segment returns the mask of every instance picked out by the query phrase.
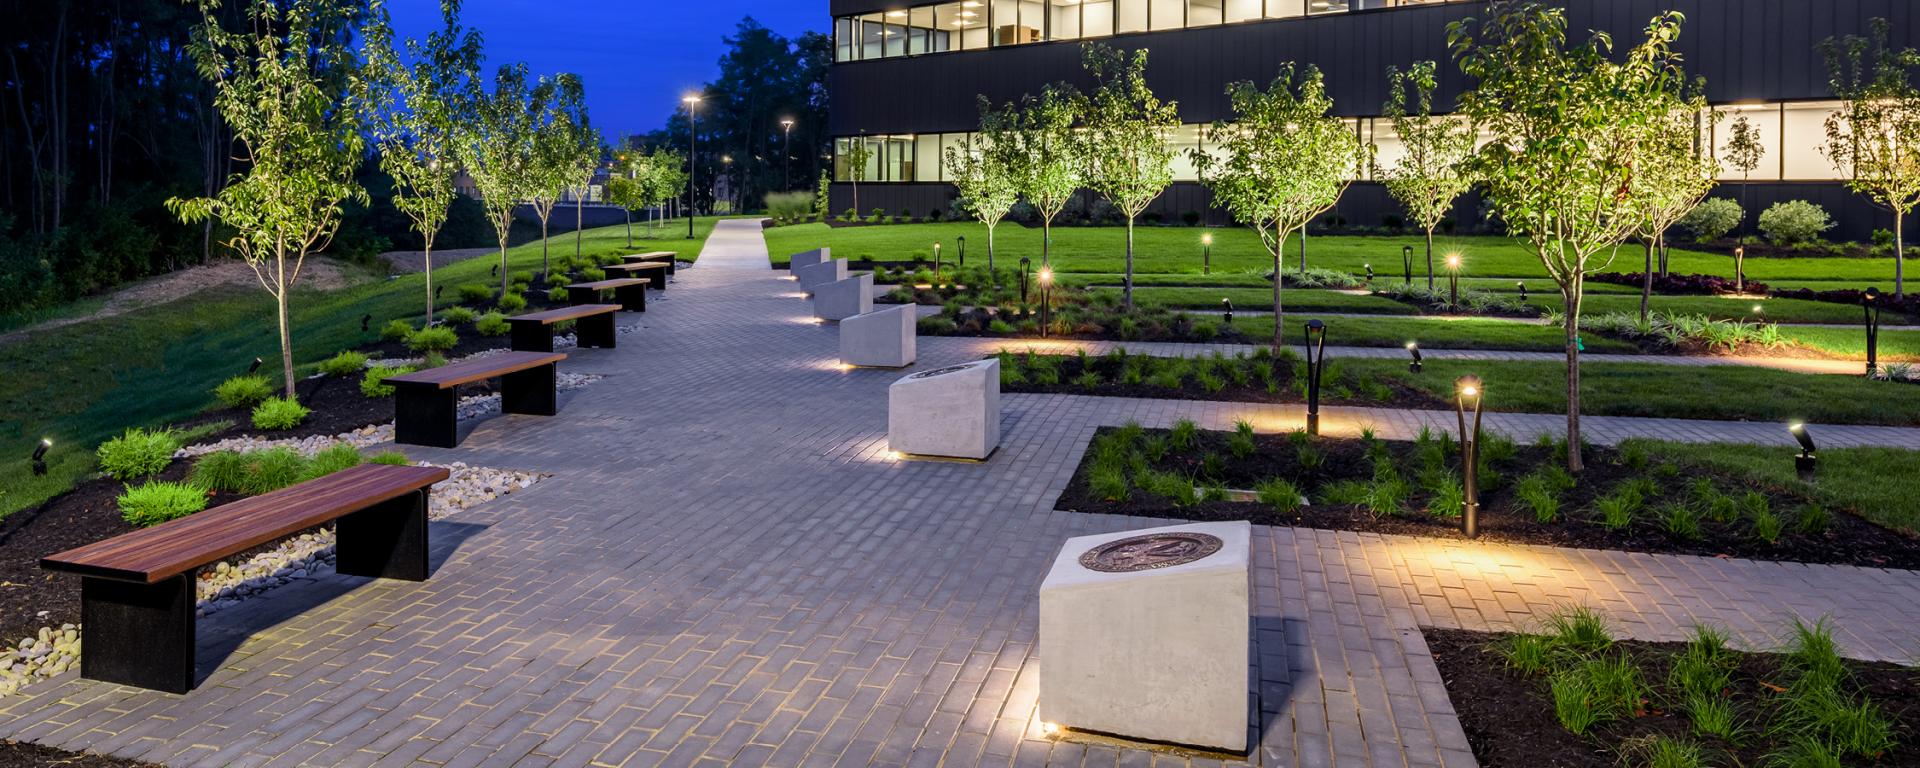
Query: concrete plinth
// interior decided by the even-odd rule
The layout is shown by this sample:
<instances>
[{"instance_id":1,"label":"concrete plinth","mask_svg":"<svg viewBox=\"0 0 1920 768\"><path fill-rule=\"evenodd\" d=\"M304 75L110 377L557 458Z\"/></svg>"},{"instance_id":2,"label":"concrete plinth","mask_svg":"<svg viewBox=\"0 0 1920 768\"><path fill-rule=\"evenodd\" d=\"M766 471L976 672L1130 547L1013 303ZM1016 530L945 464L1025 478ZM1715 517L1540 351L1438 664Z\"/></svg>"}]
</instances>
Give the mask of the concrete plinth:
<instances>
[{"instance_id":1,"label":"concrete plinth","mask_svg":"<svg viewBox=\"0 0 1920 768\"><path fill-rule=\"evenodd\" d=\"M914 304L892 306L846 318L839 323L841 362L848 365L878 367L903 367L911 364L917 359L917 309Z\"/></svg>"},{"instance_id":2,"label":"concrete plinth","mask_svg":"<svg viewBox=\"0 0 1920 768\"><path fill-rule=\"evenodd\" d=\"M1249 594L1250 525L1246 522L1196 523L1072 538L1064 545L1039 591L1039 716L1056 725L1135 738L1245 752L1248 733L1250 598ZM1092 555L1104 543L1134 539L1103 558ZM1113 572L1130 564L1144 569Z\"/></svg>"},{"instance_id":3,"label":"concrete plinth","mask_svg":"<svg viewBox=\"0 0 1920 768\"><path fill-rule=\"evenodd\" d=\"M790 274L796 273L802 268L815 265L831 259L830 248L821 248L794 254L790 258L789 268Z\"/></svg>"},{"instance_id":4,"label":"concrete plinth","mask_svg":"<svg viewBox=\"0 0 1920 768\"><path fill-rule=\"evenodd\" d=\"M849 275L848 259L833 259L798 269L794 274L803 290L810 294L822 284L847 279Z\"/></svg>"},{"instance_id":5,"label":"concrete plinth","mask_svg":"<svg viewBox=\"0 0 1920 768\"><path fill-rule=\"evenodd\" d=\"M849 278L818 284L813 289L813 312L815 317L825 320L841 321L873 310L873 273L863 273ZM844 265L846 260L838 260L839 264ZM821 265L811 269L819 269L827 265Z\"/></svg>"},{"instance_id":6,"label":"concrete plinth","mask_svg":"<svg viewBox=\"0 0 1920 768\"><path fill-rule=\"evenodd\" d=\"M913 374L894 382L889 389L889 447L903 454L980 460L989 456L998 445L1000 434L1000 363L994 358Z\"/></svg>"}]
</instances>

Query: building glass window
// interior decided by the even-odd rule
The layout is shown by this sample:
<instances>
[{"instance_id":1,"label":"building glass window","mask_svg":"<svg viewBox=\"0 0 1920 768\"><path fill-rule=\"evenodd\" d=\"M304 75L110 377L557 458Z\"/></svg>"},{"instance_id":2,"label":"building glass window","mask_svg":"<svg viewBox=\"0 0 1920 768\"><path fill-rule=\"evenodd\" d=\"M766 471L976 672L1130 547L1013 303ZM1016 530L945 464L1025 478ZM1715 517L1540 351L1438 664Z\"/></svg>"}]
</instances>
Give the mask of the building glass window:
<instances>
[{"instance_id":1,"label":"building glass window","mask_svg":"<svg viewBox=\"0 0 1920 768\"><path fill-rule=\"evenodd\" d=\"M1068 40L1079 39L1082 35L1082 5L1079 0L1048 0L1049 40Z\"/></svg>"},{"instance_id":2,"label":"building glass window","mask_svg":"<svg viewBox=\"0 0 1920 768\"><path fill-rule=\"evenodd\" d=\"M1261 0L1225 0L1224 6L1225 22L1230 23L1240 22L1258 19L1263 15L1263 4Z\"/></svg>"},{"instance_id":3,"label":"building glass window","mask_svg":"<svg viewBox=\"0 0 1920 768\"><path fill-rule=\"evenodd\" d=\"M1728 147L1735 122L1744 117L1756 133L1764 150L1758 166L1746 178L1756 181L1772 181L1781 179L1780 105L1743 105L1719 108L1724 116L1714 128L1714 157L1720 161L1722 180L1735 181L1742 179L1744 174L1727 163ZM1818 152L1816 148L1821 141L1810 147L1810 151Z\"/></svg>"},{"instance_id":4,"label":"building glass window","mask_svg":"<svg viewBox=\"0 0 1920 768\"><path fill-rule=\"evenodd\" d=\"M1202 126L1197 124L1181 125L1172 131L1168 138L1169 142L1175 153L1171 165L1174 181L1197 181L1198 173L1191 156L1191 151L1200 149Z\"/></svg>"},{"instance_id":5,"label":"building glass window","mask_svg":"<svg viewBox=\"0 0 1920 768\"><path fill-rule=\"evenodd\" d=\"M964 11L959 2L941 4L930 7L929 27L932 31L930 35L930 52L941 52L963 50L964 41L962 33L965 27L965 21L961 15Z\"/></svg>"},{"instance_id":6,"label":"building glass window","mask_svg":"<svg viewBox=\"0 0 1920 768\"><path fill-rule=\"evenodd\" d=\"M1308 0L1265 0L1265 17L1270 18L1292 18L1306 15Z\"/></svg>"},{"instance_id":7,"label":"building glass window","mask_svg":"<svg viewBox=\"0 0 1920 768\"><path fill-rule=\"evenodd\" d=\"M937 181L942 180L941 143L939 134L923 134L916 137L915 142L914 181Z\"/></svg>"},{"instance_id":8,"label":"building glass window","mask_svg":"<svg viewBox=\"0 0 1920 768\"><path fill-rule=\"evenodd\" d=\"M881 58L884 54L883 45L885 30L885 24L880 13L875 13L858 17L856 21L857 51L856 58L866 60Z\"/></svg>"},{"instance_id":9,"label":"building glass window","mask_svg":"<svg viewBox=\"0 0 1920 768\"><path fill-rule=\"evenodd\" d=\"M1825 121L1840 105L1830 102L1785 104L1781 122L1782 130L1778 151L1782 178L1790 180L1842 180L1842 174L1832 163L1822 148L1827 144ZM1762 158L1762 165L1767 165L1767 158ZM1769 147L1770 152L1776 151L1776 147Z\"/></svg>"},{"instance_id":10,"label":"building glass window","mask_svg":"<svg viewBox=\"0 0 1920 768\"><path fill-rule=\"evenodd\" d=\"M1088 2L1083 5L1082 18L1082 36L1088 38L1108 36L1114 34L1114 23L1115 4L1110 0L1101 0L1097 2Z\"/></svg>"},{"instance_id":11,"label":"building glass window","mask_svg":"<svg viewBox=\"0 0 1920 768\"><path fill-rule=\"evenodd\" d=\"M1350 10L1350 3L1345 0L1306 0L1306 10L1309 15L1316 15L1334 13L1343 13Z\"/></svg>"},{"instance_id":12,"label":"building glass window","mask_svg":"<svg viewBox=\"0 0 1920 768\"><path fill-rule=\"evenodd\" d=\"M1154 31L1180 29L1185 25L1185 3L1181 0L1150 0L1149 7L1149 28Z\"/></svg>"},{"instance_id":13,"label":"building glass window","mask_svg":"<svg viewBox=\"0 0 1920 768\"><path fill-rule=\"evenodd\" d=\"M1224 10L1222 0L1187 0L1186 17L1186 26L1193 27L1216 25L1222 23L1224 19Z\"/></svg>"},{"instance_id":14,"label":"building glass window","mask_svg":"<svg viewBox=\"0 0 1920 768\"><path fill-rule=\"evenodd\" d=\"M935 9L931 5L909 9L907 33L909 55L917 55L945 49L934 47L934 38L939 32L935 24Z\"/></svg>"},{"instance_id":15,"label":"building glass window","mask_svg":"<svg viewBox=\"0 0 1920 768\"><path fill-rule=\"evenodd\" d=\"M855 37L853 29L854 21L850 18L841 18L835 20L834 32L835 38L836 61L849 61L854 59L854 47Z\"/></svg>"},{"instance_id":16,"label":"building glass window","mask_svg":"<svg viewBox=\"0 0 1920 768\"><path fill-rule=\"evenodd\" d=\"M1386 172L1398 167L1399 163L1406 157L1407 151L1391 119L1382 118L1370 120L1373 143L1376 147L1374 166L1369 178L1382 179Z\"/></svg>"},{"instance_id":17,"label":"building glass window","mask_svg":"<svg viewBox=\"0 0 1920 768\"><path fill-rule=\"evenodd\" d=\"M1117 11L1115 25L1116 33L1122 34L1146 31L1148 27L1148 14L1147 10L1148 0L1115 0Z\"/></svg>"},{"instance_id":18,"label":"building glass window","mask_svg":"<svg viewBox=\"0 0 1920 768\"><path fill-rule=\"evenodd\" d=\"M889 57L905 55L906 51L908 11L903 10L893 10L885 13L885 27L883 33L885 42L884 55Z\"/></svg>"}]
</instances>

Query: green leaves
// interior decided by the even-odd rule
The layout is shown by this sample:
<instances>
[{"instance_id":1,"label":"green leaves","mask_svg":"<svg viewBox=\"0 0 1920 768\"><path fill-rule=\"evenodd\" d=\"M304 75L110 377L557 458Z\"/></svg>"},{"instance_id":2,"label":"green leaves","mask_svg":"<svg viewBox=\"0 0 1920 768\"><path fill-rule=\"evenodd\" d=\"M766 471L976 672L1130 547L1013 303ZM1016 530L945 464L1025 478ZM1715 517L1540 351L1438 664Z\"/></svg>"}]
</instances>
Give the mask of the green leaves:
<instances>
[{"instance_id":1,"label":"green leaves","mask_svg":"<svg viewBox=\"0 0 1920 768\"><path fill-rule=\"evenodd\" d=\"M1376 175L1382 178L1390 194L1404 207L1410 219L1429 232L1450 212L1456 198L1470 189L1475 180L1467 163L1474 151L1475 136L1472 121L1454 116L1434 116L1431 111L1433 93L1437 84L1435 63L1431 61L1420 61L1405 70L1388 67L1391 97L1384 108L1404 148L1404 154L1393 167L1381 169Z\"/></svg>"}]
</instances>

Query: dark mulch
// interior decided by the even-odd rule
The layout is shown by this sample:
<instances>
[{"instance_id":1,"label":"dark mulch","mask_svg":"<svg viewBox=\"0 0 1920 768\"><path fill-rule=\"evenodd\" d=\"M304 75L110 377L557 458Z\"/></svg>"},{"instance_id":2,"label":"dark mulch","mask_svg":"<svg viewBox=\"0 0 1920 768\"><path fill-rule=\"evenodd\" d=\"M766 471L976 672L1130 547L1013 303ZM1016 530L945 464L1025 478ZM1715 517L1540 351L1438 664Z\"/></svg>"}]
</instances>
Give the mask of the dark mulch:
<instances>
[{"instance_id":1,"label":"dark mulch","mask_svg":"<svg viewBox=\"0 0 1920 768\"><path fill-rule=\"evenodd\" d=\"M1041 384L1030 379L1003 385L1003 391L1161 399L1267 403L1304 403L1306 399L1294 386L1295 366L1291 363L1277 366L1274 376L1279 385L1277 392L1269 392L1261 385L1236 383L1229 379L1221 390L1208 392L1188 375L1180 388L1159 387L1147 382L1128 384L1120 380L1119 371L1125 364L1114 358L1091 355L1084 359L1074 356L1054 356L1059 372L1058 384ZM1453 404L1396 379L1389 379L1378 382L1390 395L1384 398L1370 396L1323 374L1321 404L1416 409L1451 409ZM1089 367L1102 377L1102 384L1091 388L1072 382ZM1230 364L1246 364L1230 360Z\"/></svg>"},{"instance_id":2,"label":"dark mulch","mask_svg":"<svg viewBox=\"0 0 1920 768\"><path fill-rule=\"evenodd\" d=\"M1586 737L1574 735L1558 723L1546 681L1509 671L1494 645L1507 635L1425 627L1424 635L1477 761L1487 768L1616 768L1623 763L1616 750L1623 741L1655 735L1693 741L1705 747L1712 765L1762 765L1772 748L1761 727L1772 713L1774 688L1787 683L1778 654L1743 653L1729 690L1747 723L1745 742L1736 745L1693 733L1687 716L1662 700L1648 701L1643 716L1596 726ZM1897 748L1870 765L1891 768L1920 764L1920 670L1893 664L1851 661L1846 662L1858 694L1879 704L1884 714L1895 724ZM1659 692L1671 690L1662 684L1683 644L1619 641L1615 645L1624 651Z\"/></svg>"},{"instance_id":3,"label":"dark mulch","mask_svg":"<svg viewBox=\"0 0 1920 768\"><path fill-rule=\"evenodd\" d=\"M1549 449L1522 445L1512 460L1494 464L1494 477L1482 480L1479 540L1578 548L1920 569L1920 540L1876 525L1842 510L1830 510L1827 529L1817 534L1795 528L1796 513L1808 501L1778 488L1756 488L1739 479L1689 467L1673 478L1658 478L1652 467L1638 471L1620 463L1616 450L1589 447L1586 468L1575 488L1563 494L1560 519L1542 523L1518 503L1512 487L1522 476L1547 463L1560 463ZM1066 511L1209 521L1248 520L1258 524L1450 538L1460 537L1457 518L1428 515L1431 494L1418 487L1415 443L1383 440L1413 490L1400 515L1378 516L1362 506L1319 502L1321 489L1340 480L1367 480L1373 471L1363 439L1318 437L1311 444L1326 457L1318 470L1306 471L1296 460L1297 451L1285 435L1255 434L1256 451L1238 459L1227 448L1227 433L1203 430L1195 447L1169 450L1153 467L1197 478L1196 484L1251 490L1268 477L1285 477L1314 503L1291 515L1252 501L1210 501L1180 505L1135 488L1124 501L1097 496L1087 482L1095 453L1089 450L1055 507ZM1701 516L1699 538L1688 539L1667 532L1656 516L1654 506L1669 500L1684 501L1687 486L1697 477L1712 477L1722 492L1737 499L1751 489L1762 492L1787 528L1774 545L1755 537L1746 519L1723 523ZM1660 490L1622 531L1599 525L1592 501L1612 491L1618 482L1637 477L1656 477ZM1220 474L1206 477L1202 463L1209 454L1220 459ZM1448 457L1448 468L1457 472L1458 456ZM1165 435L1168 430L1146 430L1147 435ZM1117 430L1105 427L1097 433L1103 437Z\"/></svg>"},{"instance_id":4,"label":"dark mulch","mask_svg":"<svg viewBox=\"0 0 1920 768\"><path fill-rule=\"evenodd\" d=\"M0 768L49 768L55 766L70 768L157 768L156 764L87 753L67 751L35 744L7 740L0 742Z\"/></svg>"}]
</instances>

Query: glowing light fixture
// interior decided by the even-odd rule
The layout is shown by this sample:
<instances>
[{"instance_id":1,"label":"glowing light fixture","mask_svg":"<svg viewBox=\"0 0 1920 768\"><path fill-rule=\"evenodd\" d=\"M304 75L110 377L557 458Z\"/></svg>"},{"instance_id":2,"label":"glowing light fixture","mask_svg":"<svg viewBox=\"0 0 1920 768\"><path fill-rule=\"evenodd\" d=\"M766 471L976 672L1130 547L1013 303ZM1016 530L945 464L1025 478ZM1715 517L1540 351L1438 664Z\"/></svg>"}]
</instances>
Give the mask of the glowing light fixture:
<instances>
[{"instance_id":1,"label":"glowing light fixture","mask_svg":"<svg viewBox=\"0 0 1920 768\"><path fill-rule=\"evenodd\" d=\"M1462 534L1469 538L1477 537L1478 490L1477 485L1477 462L1481 433L1482 406L1484 398L1484 385L1478 377L1466 376L1456 381L1456 399L1463 479L1463 504L1461 514ZM1472 413L1472 423L1469 427L1467 416L1469 409Z\"/></svg>"},{"instance_id":2,"label":"glowing light fixture","mask_svg":"<svg viewBox=\"0 0 1920 768\"><path fill-rule=\"evenodd\" d=\"M1423 359L1422 354L1416 342L1408 341L1405 346L1411 357L1411 361L1409 364L1409 370L1413 373L1420 373L1423 366Z\"/></svg>"},{"instance_id":3,"label":"glowing light fixture","mask_svg":"<svg viewBox=\"0 0 1920 768\"><path fill-rule=\"evenodd\" d=\"M53 444L50 438L42 438L31 457L31 471L36 476L43 476L49 471L44 457Z\"/></svg>"},{"instance_id":4,"label":"glowing light fixture","mask_svg":"<svg viewBox=\"0 0 1920 768\"><path fill-rule=\"evenodd\" d=\"M1807 428L1804 423L1795 422L1788 425L1788 430L1794 437L1802 450L1795 458L1795 465L1798 476L1804 481L1812 481L1817 461L1815 444Z\"/></svg>"}]
</instances>

